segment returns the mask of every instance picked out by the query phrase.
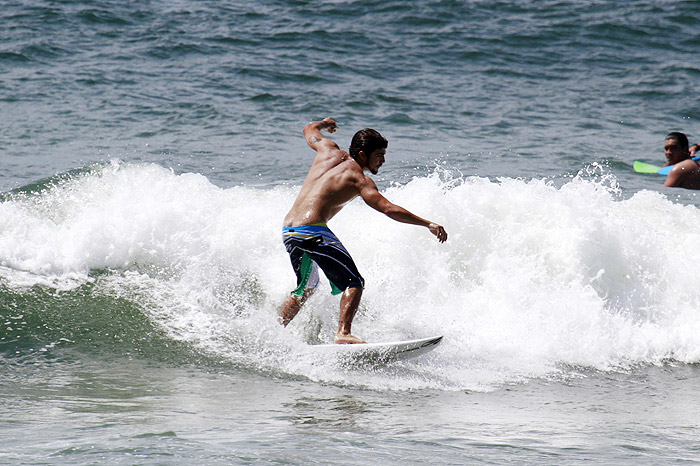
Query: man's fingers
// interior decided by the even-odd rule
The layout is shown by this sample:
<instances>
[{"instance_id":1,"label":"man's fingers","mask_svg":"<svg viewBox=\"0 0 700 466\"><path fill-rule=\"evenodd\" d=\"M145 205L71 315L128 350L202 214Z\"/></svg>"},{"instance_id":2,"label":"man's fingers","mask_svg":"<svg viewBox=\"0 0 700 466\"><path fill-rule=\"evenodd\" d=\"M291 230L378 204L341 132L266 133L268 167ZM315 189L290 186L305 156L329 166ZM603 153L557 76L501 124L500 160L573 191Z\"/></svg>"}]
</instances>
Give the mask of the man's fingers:
<instances>
[{"instance_id":1,"label":"man's fingers","mask_svg":"<svg viewBox=\"0 0 700 466\"><path fill-rule=\"evenodd\" d=\"M447 234L445 230L442 226L435 224L431 224L430 229L432 233L436 236L441 243L446 241L447 237Z\"/></svg>"},{"instance_id":2,"label":"man's fingers","mask_svg":"<svg viewBox=\"0 0 700 466\"><path fill-rule=\"evenodd\" d=\"M324 123L324 128L330 133L334 133L337 129L337 125L335 121L330 117L326 117L322 122Z\"/></svg>"}]
</instances>

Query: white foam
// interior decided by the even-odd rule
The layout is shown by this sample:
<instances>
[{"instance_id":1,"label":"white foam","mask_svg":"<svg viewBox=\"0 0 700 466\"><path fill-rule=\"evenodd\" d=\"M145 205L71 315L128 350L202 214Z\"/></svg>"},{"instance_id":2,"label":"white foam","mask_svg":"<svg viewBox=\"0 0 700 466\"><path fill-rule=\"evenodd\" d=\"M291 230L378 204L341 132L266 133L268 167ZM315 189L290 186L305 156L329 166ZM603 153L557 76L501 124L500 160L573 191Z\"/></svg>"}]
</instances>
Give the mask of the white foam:
<instances>
[{"instance_id":1,"label":"white foam","mask_svg":"<svg viewBox=\"0 0 700 466\"><path fill-rule=\"evenodd\" d=\"M543 180L464 178L450 179L440 172L386 190L387 197L417 214L443 223L451 237L441 245L425 229L394 222L355 200L329 224L354 257L367 282L362 304L353 332L373 342L445 334L442 345L425 358L380 371L356 372L327 361L316 361L303 342L330 341L337 323L338 297L331 297L326 283L287 330L276 325L275 312L295 282L281 239L281 221L295 197L298 187L221 189L197 174L177 175L157 165L132 165L115 163L49 188L37 196L8 200L0 204L0 278L9 286L47 285L70 288L95 278L90 272L104 268L115 272L98 276L100 290L138 301L175 338L186 340L206 351L237 362L325 381L391 388L429 387L455 389L484 389L499 383L555 374L567 366L587 366L605 370L643 363L659 363L670 357L688 363L700 362L700 293L694 281L700 254L695 246L700 234L700 210L673 203L659 193L643 191L626 200L618 197L611 178L576 177L560 187Z\"/></svg>"}]
</instances>

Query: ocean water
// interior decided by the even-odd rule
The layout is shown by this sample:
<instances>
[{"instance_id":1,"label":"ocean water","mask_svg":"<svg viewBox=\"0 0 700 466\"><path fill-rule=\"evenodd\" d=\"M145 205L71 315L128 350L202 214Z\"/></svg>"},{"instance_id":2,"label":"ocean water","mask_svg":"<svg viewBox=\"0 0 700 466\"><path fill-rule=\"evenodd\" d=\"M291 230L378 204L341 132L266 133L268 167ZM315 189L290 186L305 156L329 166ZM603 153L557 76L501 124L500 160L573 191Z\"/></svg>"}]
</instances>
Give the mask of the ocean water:
<instances>
[{"instance_id":1,"label":"ocean water","mask_svg":"<svg viewBox=\"0 0 700 466\"><path fill-rule=\"evenodd\" d=\"M700 260L700 213L696 192L663 187L663 177L633 173L633 160L662 164L664 135L684 130L692 142L700 141L700 3L696 1L289 1L266 2L9 0L0 12L0 464L694 464L699 461L700 295L696 277ZM398 224L354 200L330 224L354 257L368 284L352 330L371 342L442 335L444 343L425 357L395 364L354 366L318 354L310 344L332 341L339 305L326 282L287 329L276 324L276 312L295 282L279 229L313 157L300 132L307 121L335 117L340 129L331 137L345 148L356 130L372 126L390 139L386 163L374 180L389 199L445 226L450 238L441 245L424 229Z\"/></svg>"}]
</instances>

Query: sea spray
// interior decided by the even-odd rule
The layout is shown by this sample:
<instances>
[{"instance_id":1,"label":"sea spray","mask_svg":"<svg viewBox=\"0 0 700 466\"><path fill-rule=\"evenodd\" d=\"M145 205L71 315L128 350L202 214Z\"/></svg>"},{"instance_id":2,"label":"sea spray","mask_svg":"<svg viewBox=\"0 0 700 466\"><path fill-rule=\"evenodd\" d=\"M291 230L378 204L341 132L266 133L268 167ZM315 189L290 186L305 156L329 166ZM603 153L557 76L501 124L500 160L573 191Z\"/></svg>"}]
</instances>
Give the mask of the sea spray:
<instances>
[{"instance_id":1,"label":"sea spray","mask_svg":"<svg viewBox=\"0 0 700 466\"><path fill-rule=\"evenodd\" d=\"M450 236L442 245L424 228L393 222L356 199L329 223L353 256L367 283L353 331L369 341L384 341L444 334L442 346L422 359L372 371L350 369L316 358L307 343L330 342L337 326L338 303L325 280L289 328L276 323L276 312L295 282L281 239L281 221L299 187L280 186L268 189L244 187L219 188L199 174L178 174L153 164L124 164L117 161L51 182L33 192L6 196L0 206L0 281L16 294L38 285L62 294L89 285L93 294L132 302L160 331L206 355L268 372L342 384L396 388L488 389L504 382L566 373L571 366L618 371L639 364L658 364L670 359L691 363L700 361L700 294L693 282L700 254L693 247L700 230L700 212L693 206L677 205L660 194L642 190L628 199L619 198L612 178L580 175L558 185L550 180L448 176L439 171L384 190L388 198L421 216L444 224Z\"/></svg>"}]
</instances>

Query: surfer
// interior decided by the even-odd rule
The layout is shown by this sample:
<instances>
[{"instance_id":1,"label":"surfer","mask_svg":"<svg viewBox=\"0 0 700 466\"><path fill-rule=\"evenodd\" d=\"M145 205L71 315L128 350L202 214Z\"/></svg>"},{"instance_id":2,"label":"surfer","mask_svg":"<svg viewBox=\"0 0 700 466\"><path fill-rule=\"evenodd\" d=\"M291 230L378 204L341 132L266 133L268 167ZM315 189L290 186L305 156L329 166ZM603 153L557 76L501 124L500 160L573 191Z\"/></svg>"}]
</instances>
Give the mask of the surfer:
<instances>
[{"instance_id":1,"label":"surfer","mask_svg":"<svg viewBox=\"0 0 700 466\"><path fill-rule=\"evenodd\" d=\"M351 334L351 325L361 299L364 281L350 255L338 239L327 226L327 222L355 197L360 196L367 205L397 221L426 227L441 242L447 241L447 233L442 226L417 216L405 209L388 201L378 190L376 184L364 172L375 174L384 163L388 142L379 132L368 128L359 131L354 135L348 152L341 150L335 142L322 135L321 129L333 134L337 129L334 119L328 118L307 124L303 131L307 144L317 153L314 159L298 196L284 220L283 229L283 240L297 278L297 288L288 296L279 313L279 322L285 326L294 318L318 284L318 266L330 281L333 295L342 293L338 329L334 339L335 343L344 344L365 342Z\"/></svg>"},{"instance_id":2,"label":"surfer","mask_svg":"<svg viewBox=\"0 0 700 466\"><path fill-rule=\"evenodd\" d=\"M698 150L698 144L694 144L689 147L688 139L684 133L678 132L671 132L666 137L664 143L664 150L667 162L664 166L674 165L668 174L664 186L669 187L681 187L689 189L700 189L700 165L695 161L692 158Z\"/></svg>"}]
</instances>

